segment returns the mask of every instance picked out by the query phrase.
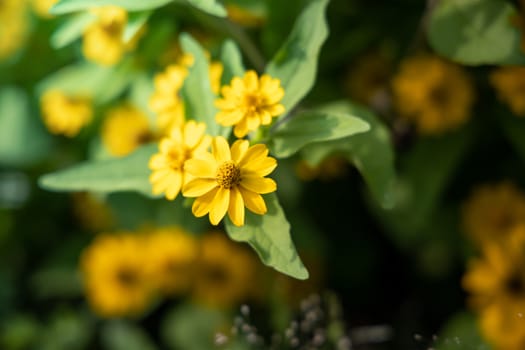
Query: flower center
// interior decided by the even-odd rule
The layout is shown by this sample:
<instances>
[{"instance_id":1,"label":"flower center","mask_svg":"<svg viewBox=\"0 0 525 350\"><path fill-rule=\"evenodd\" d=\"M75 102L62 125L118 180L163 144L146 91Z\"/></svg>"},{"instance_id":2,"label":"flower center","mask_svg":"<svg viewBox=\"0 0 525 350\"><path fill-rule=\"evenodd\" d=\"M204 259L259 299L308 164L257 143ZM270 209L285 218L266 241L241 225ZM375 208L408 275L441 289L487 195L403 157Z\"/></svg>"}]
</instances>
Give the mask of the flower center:
<instances>
[{"instance_id":1,"label":"flower center","mask_svg":"<svg viewBox=\"0 0 525 350\"><path fill-rule=\"evenodd\" d=\"M139 280L138 276L136 272L130 268L124 267L123 267L117 271L116 276L117 281L124 287L127 288L131 288L137 285L139 281Z\"/></svg>"},{"instance_id":2,"label":"flower center","mask_svg":"<svg viewBox=\"0 0 525 350\"><path fill-rule=\"evenodd\" d=\"M230 189L234 186L239 185L241 178L240 173L240 169L236 166L234 162L228 161L222 164L219 168L216 175L216 180L219 186L224 189Z\"/></svg>"},{"instance_id":3,"label":"flower center","mask_svg":"<svg viewBox=\"0 0 525 350\"><path fill-rule=\"evenodd\" d=\"M515 273L514 272L507 280L505 284L505 286L508 292L513 295L522 295L525 291L525 284L523 280L519 274Z\"/></svg>"},{"instance_id":4,"label":"flower center","mask_svg":"<svg viewBox=\"0 0 525 350\"><path fill-rule=\"evenodd\" d=\"M183 169L183 166L186 160L190 158L191 154L192 153L188 150L184 148L181 148L177 149L172 149L168 152L167 156L167 160L170 167L173 169L178 171Z\"/></svg>"},{"instance_id":5,"label":"flower center","mask_svg":"<svg viewBox=\"0 0 525 350\"><path fill-rule=\"evenodd\" d=\"M259 95L259 94L254 93L250 93L245 96L245 105L249 112L251 113L255 113L259 110L262 105L262 99Z\"/></svg>"}]
</instances>

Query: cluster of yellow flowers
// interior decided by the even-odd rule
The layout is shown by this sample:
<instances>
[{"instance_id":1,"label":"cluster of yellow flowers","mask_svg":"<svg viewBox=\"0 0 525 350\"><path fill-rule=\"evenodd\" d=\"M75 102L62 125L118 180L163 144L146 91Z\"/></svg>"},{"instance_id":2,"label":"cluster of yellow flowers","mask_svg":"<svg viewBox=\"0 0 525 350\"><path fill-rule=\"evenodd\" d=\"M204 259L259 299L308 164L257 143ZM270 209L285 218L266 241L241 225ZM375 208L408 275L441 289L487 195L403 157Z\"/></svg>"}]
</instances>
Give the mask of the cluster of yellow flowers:
<instances>
[{"instance_id":1,"label":"cluster of yellow flowers","mask_svg":"<svg viewBox=\"0 0 525 350\"><path fill-rule=\"evenodd\" d=\"M497 349L516 350L525 348L525 195L512 182L503 182L499 184L482 186L473 193L463 207L464 228L480 254L469 262L467 271L462 280L463 287L470 293L469 303L479 316L479 323L483 336Z\"/></svg>"},{"instance_id":2,"label":"cluster of yellow flowers","mask_svg":"<svg viewBox=\"0 0 525 350\"><path fill-rule=\"evenodd\" d=\"M170 130L159 142L159 152L150 159L149 166L152 171L150 178L155 194L164 194L167 199L174 200L181 191L184 197L196 198L192 207L193 214L198 217L209 215L210 222L216 226L228 212L229 217L236 226L244 225L245 212L244 207L257 214L264 214L268 210L261 195L276 191L276 183L271 179L265 177L273 171L277 165L276 159L268 156L268 150L265 144L250 145L249 141L241 138L256 130L262 125L271 125L273 118L284 112L284 107L279 103L285 94L278 80L264 74L260 79L254 71L247 71L243 78L234 77L230 84L221 88L222 98L216 99L216 105L219 110L216 116L216 122L223 126L234 126L234 134L239 139L230 146L227 139L221 136L212 137L206 134L206 125L192 120L185 120L184 107L180 91L187 73L182 65L170 65L155 78L155 91L150 102L152 110L156 112L160 124ZM221 77L216 71L222 72L222 67L211 65L210 76Z\"/></svg>"},{"instance_id":3,"label":"cluster of yellow flowers","mask_svg":"<svg viewBox=\"0 0 525 350\"><path fill-rule=\"evenodd\" d=\"M228 239L224 233L215 231L202 235L198 238L179 227L161 227L135 232L122 231L100 234L82 253L80 265L86 296L93 310L102 317L114 317L139 316L164 297L186 297L210 307L229 307L253 297L253 280L257 266L255 257L250 251Z\"/></svg>"}]
</instances>

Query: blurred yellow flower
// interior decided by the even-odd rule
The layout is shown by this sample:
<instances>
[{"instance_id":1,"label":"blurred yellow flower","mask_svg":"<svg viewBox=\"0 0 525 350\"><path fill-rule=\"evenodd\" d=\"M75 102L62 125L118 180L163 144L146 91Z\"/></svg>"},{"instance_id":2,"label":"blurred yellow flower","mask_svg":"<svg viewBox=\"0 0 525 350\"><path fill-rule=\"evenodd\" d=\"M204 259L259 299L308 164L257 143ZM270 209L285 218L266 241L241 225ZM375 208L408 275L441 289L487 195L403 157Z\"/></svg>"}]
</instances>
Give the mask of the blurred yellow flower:
<instances>
[{"instance_id":1,"label":"blurred yellow flower","mask_svg":"<svg viewBox=\"0 0 525 350\"><path fill-rule=\"evenodd\" d=\"M69 137L73 137L77 135L82 127L90 123L93 115L92 105L90 98L83 96L69 96L61 91L52 89L47 91L41 96L40 105L43 121L47 128L51 133L64 135Z\"/></svg>"},{"instance_id":2,"label":"blurred yellow flower","mask_svg":"<svg viewBox=\"0 0 525 350\"><path fill-rule=\"evenodd\" d=\"M102 141L109 153L115 156L123 156L132 152L138 147L155 139L156 136L150 125L150 122L147 116L137 108L128 104L124 104L115 107L108 111L102 126Z\"/></svg>"},{"instance_id":3,"label":"blurred yellow flower","mask_svg":"<svg viewBox=\"0 0 525 350\"><path fill-rule=\"evenodd\" d=\"M188 180L188 176L186 168L187 160L200 154L205 153L210 143L210 137L204 133L207 125L190 120L180 127L174 127L169 135L161 140L159 144L159 153L154 154L149 161L149 167L152 171L149 180L153 187L152 192L156 194L164 193L167 199L172 200L176 198L182 187Z\"/></svg>"},{"instance_id":4,"label":"blurred yellow flower","mask_svg":"<svg viewBox=\"0 0 525 350\"><path fill-rule=\"evenodd\" d=\"M243 302L250 298L253 286L255 282L255 273L257 265L255 257L240 244L232 241L222 232L216 232L205 234L201 240L201 253L199 257L197 271L195 274L195 282L193 290L193 298L197 301L209 306L222 307L231 307L238 303Z\"/></svg>"},{"instance_id":5,"label":"blurred yellow flower","mask_svg":"<svg viewBox=\"0 0 525 350\"><path fill-rule=\"evenodd\" d=\"M480 325L481 330L486 339L498 349L513 349L517 350L525 348L525 234L525 226L519 225L509 231L505 238L497 242L491 242L484 245L482 251L482 257L472 259L469 263L467 271L462 280L462 284L465 290L470 293L469 303L472 308L479 313Z\"/></svg>"},{"instance_id":6,"label":"blurred yellow flower","mask_svg":"<svg viewBox=\"0 0 525 350\"><path fill-rule=\"evenodd\" d=\"M248 27L258 27L263 26L267 19L263 16L255 13L235 4L227 4L226 7L228 17L231 21L243 26Z\"/></svg>"},{"instance_id":7,"label":"blurred yellow flower","mask_svg":"<svg viewBox=\"0 0 525 350\"><path fill-rule=\"evenodd\" d=\"M220 91L221 83L221 79L224 69L223 64L219 61L214 61L210 63L209 70L210 82L212 91L216 96Z\"/></svg>"},{"instance_id":8,"label":"blurred yellow flower","mask_svg":"<svg viewBox=\"0 0 525 350\"><path fill-rule=\"evenodd\" d=\"M100 232L112 228L114 221L113 213L108 205L100 197L93 193L87 192L72 192L73 206L73 212L83 227L93 232Z\"/></svg>"},{"instance_id":9,"label":"blurred yellow flower","mask_svg":"<svg viewBox=\"0 0 525 350\"><path fill-rule=\"evenodd\" d=\"M302 159L295 163L295 172L300 179L304 181L310 181L315 179L319 179L323 181L328 181L343 177L348 173L349 163L347 159L341 156L332 155L327 157L317 166L312 166Z\"/></svg>"},{"instance_id":10,"label":"blurred yellow flower","mask_svg":"<svg viewBox=\"0 0 525 350\"><path fill-rule=\"evenodd\" d=\"M222 99L217 99L215 103L216 107L220 109L216 116L216 122L224 126L230 126L235 125L234 130L235 137L242 138L250 132L258 129L260 125L270 125L273 117L281 115L285 110L284 106L280 103L284 95L284 91L280 84L280 80L271 77L265 74L259 79L255 71L251 70L246 72L243 78L237 77L233 78L230 85L221 87Z\"/></svg>"},{"instance_id":11,"label":"blurred yellow flower","mask_svg":"<svg viewBox=\"0 0 525 350\"><path fill-rule=\"evenodd\" d=\"M274 180L265 177L277 167L277 161L273 158L268 156L268 150L265 144L258 144L250 146L248 140L236 140L230 149L227 141L224 137L218 136L212 140L212 153L207 152L196 155L193 159L188 160L185 165L185 170L195 178L186 183L183 188L183 195L187 197L197 197L192 206L192 212L197 217L201 217L209 213L209 220L213 225L217 225L227 213L235 226L244 226L245 206L251 211L261 215L267 213L267 207L261 194L274 192L277 186Z\"/></svg>"},{"instance_id":12,"label":"blurred yellow flower","mask_svg":"<svg viewBox=\"0 0 525 350\"><path fill-rule=\"evenodd\" d=\"M10 57L17 52L23 45L29 29L29 21L27 17L27 3L23 0L2 0L0 3L0 60L2 60Z\"/></svg>"},{"instance_id":13,"label":"blurred yellow flower","mask_svg":"<svg viewBox=\"0 0 525 350\"><path fill-rule=\"evenodd\" d=\"M43 18L48 19L53 17L54 16L49 13L50 8L59 0L31 0L33 9L35 13L39 16Z\"/></svg>"},{"instance_id":14,"label":"blurred yellow flower","mask_svg":"<svg viewBox=\"0 0 525 350\"><path fill-rule=\"evenodd\" d=\"M123 36L128 19L128 15L125 9L115 6L102 6L92 10L99 18L86 29L83 35L83 44L82 48L84 56L89 60L102 65L110 66L119 62L125 53L132 49L136 44L138 37L143 33L140 30L129 42L125 42Z\"/></svg>"},{"instance_id":15,"label":"blurred yellow flower","mask_svg":"<svg viewBox=\"0 0 525 350\"><path fill-rule=\"evenodd\" d=\"M496 184L488 184L480 186L474 190L470 196L462 206L462 222L465 233L472 239L474 243L480 245L486 242L494 242L501 241L515 225L525 223L525 195L511 182L506 181Z\"/></svg>"},{"instance_id":16,"label":"blurred yellow flower","mask_svg":"<svg viewBox=\"0 0 525 350\"><path fill-rule=\"evenodd\" d=\"M394 77L391 83L395 108L401 118L413 123L421 134L437 134L460 127L470 118L470 110L475 98L473 86L467 74L459 65L445 60L437 56L427 55L421 55L407 58L401 62L398 73Z\"/></svg>"},{"instance_id":17,"label":"blurred yellow flower","mask_svg":"<svg viewBox=\"0 0 525 350\"><path fill-rule=\"evenodd\" d=\"M521 66L507 66L498 68L491 72L489 79L491 84L496 90L498 98L509 106L513 113L519 116L525 116L525 67Z\"/></svg>"},{"instance_id":18,"label":"blurred yellow flower","mask_svg":"<svg viewBox=\"0 0 525 350\"><path fill-rule=\"evenodd\" d=\"M144 245L143 238L127 232L119 232L112 234L100 234L83 252L81 258L81 268L87 298L94 311L102 317L117 317L138 315L147 308L152 296L152 289L147 280L147 275L144 252Z\"/></svg>"},{"instance_id":19,"label":"blurred yellow flower","mask_svg":"<svg viewBox=\"0 0 525 350\"><path fill-rule=\"evenodd\" d=\"M181 125L184 121L184 107L180 92L188 73L187 68L181 65L174 64L168 66L163 72L156 75L154 79L154 84L155 90L149 101L149 107L157 114L157 124L160 130L164 132L169 131L172 127Z\"/></svg>"},{"instance_id":20,"label":"blurred yellow flower","mask_svg":"<svg viewBox=\"0 0 525 350\"><path fill-rule=\"evenodd\" d=\"M157 228L146 234L147 242L147 256L146 263L149 276L153 285L165 294L169 295L187 292L191 287L195 271L196 263L199 252L199 243L194 237L180 227L165 227L161 228Z\"/></svg>"},{"instance_id":21,"label":"blurred yellow flower","mask_svg":"<svg viewBox=\"0 0 525 350\"><path fill-rule=\"evenodd\" d=\"M345 77L345 88L349 96L354 100L363 104L376 106L387 102L386 92L391 71L391 66L384 54L374 51L359 57L351 67Z\"/></svg>"}]
</instances>

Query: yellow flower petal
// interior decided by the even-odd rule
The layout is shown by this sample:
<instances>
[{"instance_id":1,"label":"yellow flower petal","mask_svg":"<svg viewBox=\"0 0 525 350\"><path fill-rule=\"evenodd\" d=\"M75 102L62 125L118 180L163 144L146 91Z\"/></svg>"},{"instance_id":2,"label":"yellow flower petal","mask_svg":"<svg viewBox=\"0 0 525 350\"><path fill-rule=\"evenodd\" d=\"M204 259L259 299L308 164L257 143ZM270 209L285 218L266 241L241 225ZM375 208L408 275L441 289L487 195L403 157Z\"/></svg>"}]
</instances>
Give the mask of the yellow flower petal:
<instances>
[{"instance_id":1,"label":"yellow flower petal","mask_svg":"<svg viewBox=\"0 0 525 350\"><path fill-rule=\"evenodd\" d=\"M210 222L214 225L218 225L218 224L226 214L228 210L230 199L230 190L228 189L219 188L216 194L210 209L209 216Z\"/></svg>"},{"instance_id":2,"label":"yellow flower petal","mask_svg":"<svg viewBox=\"0 0 525 350\"><path fill-rule=\"evenodd\" d=\"M230 201L228 209L228 213L229 217L235 226L244 226L244 217L245 213L244 206L244 202L241 194L239 190L235 187L230 190Z\"/></svg>"},{"instance_id":3,"label":"yellow flower petal","mask_svg":"<svg viewBox=\"0 0 525 350\"><path fill-rule=\"evenodd\" d=\"M267 208L264 200L261 195L251 191L245 189L239 186L239 190L243 198L244 203L247 208L251 211L256 214L262 215L267 212Z\"/></svg>"},{"instance_id":4,"label":"yellow flower petal","mask_svg":"<svg viewBox=\"0 0 525 350\"><path fill-rule=\"evenodd\" d=\"M236 163L238 163L242 158L249 147L249 141L245 140L238 140L233 143L233 144L231 148L231 152L232 160Z\"/></svg>"},{"instance_id":5,"label":"yellow flower petal","mask_svg":"<svg viewBox=\"0 0 525 350\"><path fill-rule=\"evenodd\" d=\"M217 167L214 158L211 163L208 159L194 158L187 160L184 164L184 170L190 174L197 177L208 178L215 178L216 173L217 171ZM205 155L201 155L201 157L206 157Z\"/></svg>"},{"instance_id":6,"label":"yellow flower petal","mask_svg":"<svg viewBox=\"0 0 525 350\"><path fill-rule=\"evenodd\" d=\"M216 179L209 179L197 178L192 180L185 184L182 191L184 196L189 197L198 197L203 195L218 186Z\"/></svg>"},{"instance_id":7,"label":"yellow flower petal","mask_svg":"<svg viewBox=\"0 0 525 350\"><path fill-rule=\"evenodd\" d=\"M257 176L243 176L240 185L242 187L253 192L263 194L274 192L276 190L277 186L274 180L269 178L265 178Z\"/></svg>"},{"instance_id":8,"label":"yellow flower petal","mask_svg":"<svg viewBox=\"0 0 525 350\"><path fill-rule=\"evenodd\" d=\"M210 210L214 199L218 190L218 188L214 188L209 192L195 199L195 200L192 206L192 213L197 217L201 217L209 213Z\"/></svg>"},{"instance_id":9,"label":"yellow flower petal","mask_svg":"<svg viewBox=\"0 0 525 350\"><path fill-rule=\"evenodd\" d=\"M252 70L248 70L245 74L243 81L246 90L250 91L254 91L258 89L258 77L256 72Z\"/></svg>"},{"instance_id":10,"label":"yellow flower petal","mask_svg":"<svg viewBox=\"0 0 525 350\"><path fill-rule=\"evenodd\" d=\"M172 200L176 198L176 197L180 191L182 186L182 174L179 172L175 172L170 175L169 179L170 183L169 187L166 190L166 197L168 200Z\"/></svg>"},{"instance_id":11,"label":"yellow flower petal","mask_svg":"<svg viewBox=\"0 0 525 350\"><path fill-rule=\"evenodd\" d=\"M274 158L268 157L255 161L253 161L243 166L243 171L246 173L253 173L257 175L262 177L267 175L271 173L277 166L277 162Z\"/></svg>"},{"instance_id":12,"label":"yellow flower petal","mask_svg":"<svg viewBox=\"0 0 525 350\"><path fill-rule=\"evenodd\" d=\"M213 139L212 144L212 151L215 158L218 163L220 163L231 160L231 155L229 146L227 141L224 137L220 136L218 136Z\"/></svg>"}]
</instances>

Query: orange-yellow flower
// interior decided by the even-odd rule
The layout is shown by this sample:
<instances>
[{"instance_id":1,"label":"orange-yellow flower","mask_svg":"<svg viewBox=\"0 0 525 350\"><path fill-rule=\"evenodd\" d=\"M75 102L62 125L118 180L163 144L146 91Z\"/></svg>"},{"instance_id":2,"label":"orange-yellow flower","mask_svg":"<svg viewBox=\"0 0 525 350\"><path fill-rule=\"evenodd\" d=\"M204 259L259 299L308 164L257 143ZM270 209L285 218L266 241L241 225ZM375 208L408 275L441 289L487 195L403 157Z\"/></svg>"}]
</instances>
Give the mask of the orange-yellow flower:
<instances>
[{"instance_id":1,"label":"orange-yellow flower","mask_svg":"<svg viewBox=\"0 0 525 350\"><path fill-rule=\"evenodd\" d=\"M234 225L239 226L244 225L245 212L244 207L257 214L263 215L268 211L262 195L276 191L276 184L274 180L265 177L277 167L277 161L273 158L268 156L268 148L263 144L257 144L250 147L248 140L237 140L230 148L227 141L224 137L218 136L212 140L212 153L207 152L199 154L193 159L188 160L185 165L185 170L195 178L183 186L183 195L187 197L197 197L192 206L192 212L197 217L202 217L209 213L209 220L213 225L217 225L227 213Z\"/></svg>"},{"instance_id":2,"label":"orange-yellow flower","mask_svg":"<svg viewBox=\"0 0 525 350\"><path fill-rule=\"evenodd\" d=\"M284 90L280 84L280 80L271 77L265 74L259 79L255 71L251 70L246 72L243 78L237 77L233 78L230 85L222 87L221 91L223 98L215 101L216 107L220 109L216 116L216 122L224 126L234 126L234 133L238 138L242 138L250 132L258 129L260 125L270 125L273 117L281 115L286 110L280 102L284 96Z\"/></svg>"},{"instance_id":3,"label":"orange-yellow flower","mask_svg":"<svg viewBox=\"0 0 525 350\"><path fill-rule=\"evenodd\" d=\"M190 120L182 126L173 128L168 136L160 140L159 147L159 152L151 157L149 164L149 168L153 171L149 179L153 187L153 194L159 194L164 193L167 199L172 200L176 198L182 187L188 180L186 165L189 159L205 152L210 143L210 136L205 135L206 124Z\"/></svg>"},{"instance_id":4,"label":"orange-yellow flower","mask_svg":"<svg viewBox=\"0 0 525 350\"><path fill-rule=\"evenodd\" d=\"M507 66L498 68L490 74L490 82L496 90L498 98L509 106L513 113L519 116L525 116L525 67L519 66Z\"/></svg>"},{"instance_id":5,"label":"orange-yellow flower","mask_svg":"<svg viewBox=\"0 0 525 350\"><path fill-rule=\"evenodd\" d=\"M40 103L43 121L50 132L54 134L61 134L69 137L73 137L77 135L81 129L91 121L93 114L91 102L89 98L82 96L69 96L58 90L49 90L42 95Z\"/></svg>"}]
</instances>

